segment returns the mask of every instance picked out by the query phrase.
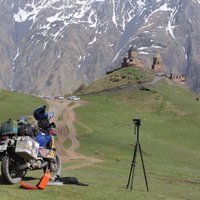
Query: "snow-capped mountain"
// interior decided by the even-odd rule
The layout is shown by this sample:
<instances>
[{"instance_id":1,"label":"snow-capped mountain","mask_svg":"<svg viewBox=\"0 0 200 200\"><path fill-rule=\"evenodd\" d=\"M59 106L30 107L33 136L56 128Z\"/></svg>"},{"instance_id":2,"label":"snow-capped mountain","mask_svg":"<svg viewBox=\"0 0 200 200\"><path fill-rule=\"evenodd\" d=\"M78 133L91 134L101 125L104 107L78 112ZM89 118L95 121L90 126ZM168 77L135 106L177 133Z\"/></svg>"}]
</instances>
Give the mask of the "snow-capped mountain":
<instances>
[{"instance_id":1,"label":"snow-capped mountain","mask_svg":"<svg viewBox=\"0 0 200 200\"><path fill-rule=\"evenodd\" d=\"M177 73L186 73L188 76L188 85L196 91L200 92L199 84L200 62L199 54L200 50L200 24L199 20L200 14L200 0L137 0L133 1L129 0L22 0L0 0L0 20L1 24L0 33L0 56L1 60L0 77L0 87L29 93L53 95L70 93L83 83L88 83L102 76L110 69L118 68L124 56L127 56L128 49L133 45L137 49L139 56L144 62L147 67L151 66L153 56L159 51L168 70Z\"/></svg>"}]
</instances>

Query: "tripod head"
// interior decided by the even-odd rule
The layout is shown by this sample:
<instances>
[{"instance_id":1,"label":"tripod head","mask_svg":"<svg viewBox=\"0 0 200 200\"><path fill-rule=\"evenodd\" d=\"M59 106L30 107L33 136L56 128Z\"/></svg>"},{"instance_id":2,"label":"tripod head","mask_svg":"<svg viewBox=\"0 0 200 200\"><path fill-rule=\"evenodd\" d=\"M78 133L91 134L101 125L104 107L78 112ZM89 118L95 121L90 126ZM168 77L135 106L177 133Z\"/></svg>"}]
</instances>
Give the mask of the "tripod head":
<instances>
[{"instance_id":1,"label":"tripod head","mask_svg":"<svg viewBox=\"0 0 200 200\"><path fill-rule=\"evenodd\" d=\"M135 125L135 126L139 127L141 124L141 119L133 119L133 121Z\"/></svg>"},{"instance_id":2,"label":"tripod head","mask_svg":"<svg viewBox=\"0 0 200 200\"><path fill-rule=\"evenodd\" d=\"M141 124L141 119L136 118L134 119L133 120L133 121L135 125L134 134L138 135L137 136L137 142L139 142L139 128Z\"/></svg>"}]
</instances>

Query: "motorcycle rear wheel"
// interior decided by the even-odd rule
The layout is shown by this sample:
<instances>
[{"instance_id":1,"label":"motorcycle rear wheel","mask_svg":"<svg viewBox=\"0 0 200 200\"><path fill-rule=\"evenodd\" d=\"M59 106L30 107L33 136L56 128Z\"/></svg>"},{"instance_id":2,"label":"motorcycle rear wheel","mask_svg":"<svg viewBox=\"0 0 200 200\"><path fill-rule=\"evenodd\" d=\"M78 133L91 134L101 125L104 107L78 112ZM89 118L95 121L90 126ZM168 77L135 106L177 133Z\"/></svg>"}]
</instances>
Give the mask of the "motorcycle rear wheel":
<instances>
[{"instance_id":1,"label":"motorcycle rear wheel","mask_svg":"<svg viewBox=\"0 0 200 200\"><path fill-rule=\"evenodd\" d=\"M15 184L20 182L22 178L25 174L25 171L19 170L17 170L18 162L15 158L9 155L5 155L2 159L1 168L2 177L4 182L8 184Z\"/></svg>"}]
</instances>

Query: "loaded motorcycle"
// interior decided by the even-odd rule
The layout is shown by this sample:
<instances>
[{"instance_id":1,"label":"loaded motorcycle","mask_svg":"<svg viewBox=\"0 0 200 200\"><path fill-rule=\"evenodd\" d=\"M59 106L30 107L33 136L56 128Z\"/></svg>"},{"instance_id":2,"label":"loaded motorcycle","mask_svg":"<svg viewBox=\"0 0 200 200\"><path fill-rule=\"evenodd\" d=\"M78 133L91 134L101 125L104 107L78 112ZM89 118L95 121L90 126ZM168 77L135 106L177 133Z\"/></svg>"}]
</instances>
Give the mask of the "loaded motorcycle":
<instances>
[{"instance_id":1,"label":"loaded motorcycle","mask_svg":"<svg viewBox=\"0 0 200 200\"><path fill-rule=\"evenodd\" d=\"M0 151L1 171L2 177L4 182L8 184L14 184L19 182L26 174L28 170L34 170L43 169L44 173L48 169L51 174L51 178L53 179L61 173L61 162L56 152L54 145L54 137L53 128L55 128L55 123L53 122L50 123L50 119L54 116L54 112L50 112L50 116L48 119L48 114L49 113L45 112L46 107L45 105L36 109L33 114L35 119L37 120L37 128L31 126L25 118L21 118L21 120L16 121L11 119L1 125L0 130Z\"/></svg>"}]
</instances>

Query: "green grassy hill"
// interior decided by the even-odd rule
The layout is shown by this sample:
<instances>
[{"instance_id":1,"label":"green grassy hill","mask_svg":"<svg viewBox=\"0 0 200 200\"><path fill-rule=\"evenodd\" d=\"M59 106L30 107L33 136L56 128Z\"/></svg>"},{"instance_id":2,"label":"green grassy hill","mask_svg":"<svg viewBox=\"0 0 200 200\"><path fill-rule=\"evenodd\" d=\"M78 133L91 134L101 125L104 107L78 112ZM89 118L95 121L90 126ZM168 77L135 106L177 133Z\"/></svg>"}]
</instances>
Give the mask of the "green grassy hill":
<instances>
[{"instance_id":1,"label":"green grassy hill","mask_svg":"<svg viewBox=\"0 0 200 200\"><path fill-rule=\"evenodd\" d=\"M48 187L43 191L30 191L19 189L19 185L10 186L0 185L0 191L1 199L6 200L11 198L35 200L39 199L60 200L66 199L75 200L130 200L135 199L144 200L198 200L200 196L200 192L199 188L200 184L200 147L199 143L200 139L199 127L200 117L200 102L195 94L186 89L164 79L152 85L140 86L134 87L143 80L137 76L138 71L133 74L137 82L133 81L128 87L126 83L119 81L117 86L114 85L108 88L97 82L82 92L81 99L86 101L85 105L76 109L78 117L76 125L78 136L81 146L78 151L84 154L102 159L102 163L81 168L75 168L82 163L76 160L63 164L62 176L76 176L80 181L89 183L89 187L79 187L75 185L65 185L61 187ZM141 163L138 154L137 159L137 164L134 179L134 187L131 193L126 189L136 138L134 134L134 125L132 121L133 118L141 118L140 137L140 142L142 147L143 155L150 191L146 193L146 190ZM36 183L41 172L28 173L28 177L36 177ZM68 169L74 165L75 169ZM95 93L95 91L104 91L104 92ZM105 82L105 79L99 80ZM122 75L117 74L118 77ZM90 93L90 95L84 95Z\"/></svg>"},{"instance_id":2,"label":"green grassy hill","mask_svg":"<svg viewBox=\"0 0 200 200\"><path fill-rule=\"evenodd\" d=\"M88 94L100 92L105 91L109 91L115 88L115 89L118 88L119 89L128 85L133 84L139 84L153 80L154 76L154 72L153 74L152 71L148 70L143 70L131 67L126 67L128 68L123 68L107 75L99 80L94 82L91 84L86 88L79 93L82 94Z\"/></svg>"},{"instance_id":3,"label":"green grassy hill","mask_svg":"<svg viewBox=\"0 0 200 200\"><path fill-rule=\"evenodd\" d=\"M89 155L97 156L105 161L101 164L88 168L81 169L76 173L81 175L84 179L88 179L93 183L94 191L86 192L83 199L146 199L150 200L161 199L186 199L199 199L200 195L199 187L200 185L200 147L199 143L200 139L200 127L199 123L200 119L200 102L195 94L187 89L167 80L163 80L153 85L135 88L128 87L121 90L115 90L81 97L88 102L85 106L77 109L76 110L80 117L77 127L81 147L79 151ZM134 190L130 192L126 190L126 186L135 145L136 137L133 133L134 129L133 118L141 118L140 138L147 175L149 183L150 193L146 192L141 162L138 154L137 160L136 173L134 179Z\"/></svg>"},{"instance_id":4,"label":"green grassy hill","mask_svg":"<svg viewBox=\"0 0 200 200\"><path fill-rule=\"evenodd\" d=\"M32 115L33 111L39 106L45 104L45 101L36 97L28 95L17 93L7 91L3 90L0 90L0 122L2 122L10 118L15 119L19 119L19 117L23 115L27 116Z\"/></svg>"}]
</instances>

